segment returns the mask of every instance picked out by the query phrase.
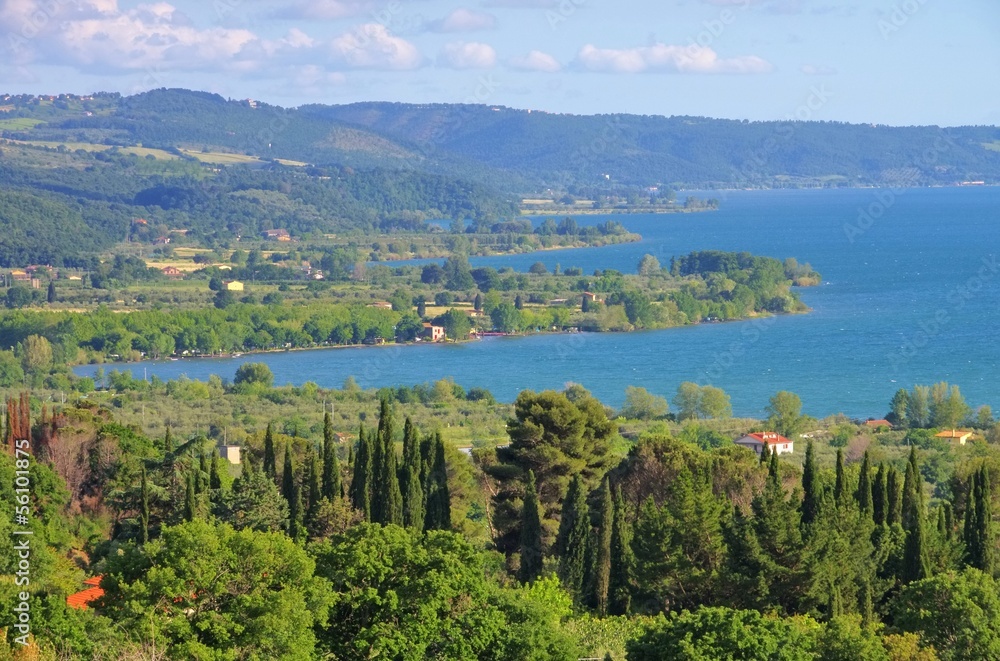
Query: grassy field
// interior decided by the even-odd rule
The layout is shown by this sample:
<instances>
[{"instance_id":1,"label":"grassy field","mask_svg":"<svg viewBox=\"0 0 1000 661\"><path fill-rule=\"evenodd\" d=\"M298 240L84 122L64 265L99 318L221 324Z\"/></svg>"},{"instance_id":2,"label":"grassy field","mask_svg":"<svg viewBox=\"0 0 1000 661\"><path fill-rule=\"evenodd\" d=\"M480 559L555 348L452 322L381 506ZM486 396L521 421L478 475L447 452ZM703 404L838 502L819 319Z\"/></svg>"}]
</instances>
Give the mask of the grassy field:
<instances>
[{"instance_id":1,"label":"grassy field","mask_svg":"<svg viewBox=\"0 0 1000 661\"><path fill-rule=\"evenodd\" d=\"M188 156L195 158L204 163L220 165L255 163L263 163L258 157L241 154L214 152L204 152L188 149L180 149L181 152Z\"/></svg>"},{"instance_id":2,"label":"grassy field","mask_svg":"<svg viewBox=\"0 0 1000 661\"><path fill-rule=\"evenodd\" d=\"M31 129L44 122L43 120L31 118L11 118L7 119L0 119L0 130L24 130Z\"/></svg>"},{"instance_id":3,"label":"grassy field","mask_svg":"<svg viewBox=\"0 0 1000 661\"><path fill-rule=\"evenodd\" d=\"M93 152L110 150L112 146L94 143L72 142L42 141L24 141L10 140L10 143L41 147L56 148L62 146L72 151L79 150ZM134 154L142 158L151 155L158 160L178 160L177 156L161 149L138 147L118 147L121 152Z\"/></svg>"},{"instance_id":4,"label":"grassy field","mask_svg":"<svg viewBox=\"0 0 1000 661\"><path fill-rule=\"evenodd\" d=\"M1000 140L989 143L983 143L983 146L988 150L1000 152Z\"/></svg>"}]
</instances>

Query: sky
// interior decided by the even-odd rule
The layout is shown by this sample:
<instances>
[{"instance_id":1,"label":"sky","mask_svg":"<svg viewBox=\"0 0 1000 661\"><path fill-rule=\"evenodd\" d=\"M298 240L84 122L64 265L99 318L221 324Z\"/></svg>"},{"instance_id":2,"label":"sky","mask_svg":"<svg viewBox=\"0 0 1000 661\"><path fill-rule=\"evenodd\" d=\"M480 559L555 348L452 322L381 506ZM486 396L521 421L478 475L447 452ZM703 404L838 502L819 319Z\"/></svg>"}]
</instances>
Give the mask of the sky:
<instances>
[{"instance_id":1,"label":"sky","mask_svg":"<svg viewBox=\"0 0 1000 661\"><path fill-rule=\"evenodd\" d=\"M252 98L287 107L311 103L339 104L366 101L421 103L476 103L577 114L622 112L655 115L690 115L754 120L797 119L899 125L1000 125L1000 3L995 0L617 0L184 0L141 2L125 0L0 0L0 93L87 93L112 90L128 95L164 86L212 91L232 99Z\"/></svg>"}]
</instances>

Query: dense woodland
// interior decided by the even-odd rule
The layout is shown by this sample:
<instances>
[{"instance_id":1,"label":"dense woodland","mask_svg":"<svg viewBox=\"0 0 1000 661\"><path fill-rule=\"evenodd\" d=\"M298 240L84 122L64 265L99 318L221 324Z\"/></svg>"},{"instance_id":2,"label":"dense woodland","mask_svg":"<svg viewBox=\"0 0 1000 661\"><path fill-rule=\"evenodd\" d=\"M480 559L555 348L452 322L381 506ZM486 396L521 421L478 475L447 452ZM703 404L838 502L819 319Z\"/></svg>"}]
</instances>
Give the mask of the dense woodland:
<instances>
[{"instance_id":1,"label":"dense woodland","mask_svg":"<svg viewBox=\"0 0 1000 661\"><path fill-rule=\"evenodd\" d=\"M1000 615L993 512L1000 452L982 439L964 447L930 443L903 419L899 431L869 430L844 420L810 421L791 392L773 396L767 421L730 421L725 392L683 383L672 403L634 388L621 411L611 411L578 385L561 392L523 392L510 407L450 385L376 392L273 388L265 366L248 364L233 385L207 384L211 400L265 413L277 401L299 412L310 402L333 401L340 413L302 421L256 418L250 428L180 434L193 385L153 383L109 408L86 399L58 406L26 398L9 400L4 431L7 438L32 439L32 658L363 659L375 656L402 659L832 659L913 660L993 658L1000 650L995 624ZM461 454L427 413L461 417L463 411L506 419L505 438ZM731 442L746 429L778 429L790 435L818 426L825 431L787 455L757 455ZM996 440L989 411L972 414L955 387L931 387L927 414L942 422L956 410ZM120 423L144 403L170 407L174 419L148 428ZM0 452L5 533L12 527L14 457ZM67 608L65 598L96 574L105 593L86 610ZM242 445L242 464L233 467L213 450L226 437ZM895 399L896 411L921 409L922 386ZM2 535L4 562L12 563L11 535ZM10 608L3 608L9 643L15 648ZM0 598L13 605L15 586L5 583Z\"/></svg>"}]
</instances>

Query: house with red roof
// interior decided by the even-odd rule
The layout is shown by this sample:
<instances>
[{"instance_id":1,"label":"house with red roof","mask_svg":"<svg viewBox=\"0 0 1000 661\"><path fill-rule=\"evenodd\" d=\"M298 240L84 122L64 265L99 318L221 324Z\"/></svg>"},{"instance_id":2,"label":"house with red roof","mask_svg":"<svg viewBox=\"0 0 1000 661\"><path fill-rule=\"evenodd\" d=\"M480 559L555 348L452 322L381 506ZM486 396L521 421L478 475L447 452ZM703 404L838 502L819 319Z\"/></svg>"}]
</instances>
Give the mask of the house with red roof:
<instances>
[{"instance_id":1,"label":"house with red roof","mask_svg":"<svg viewBox=\"0 0 1000 661\"><path fill-rule=\"evenodd\" d=\"M883 428L891 430L893 426L888 420L882 419L877 420L868 420L864 423L867 427L876 429Z\"/></svg>"},{"instance_id":2,"label":"house with red roof","mask_svg":"<svg viewBox=\"0 0 1000 661\"><path fill-rule=\"evenodd\" d=\"M103 576L99 575L85 579L84 584L91 587L67 596L66 599L67 606L76 609L81 610L89 608L89 605L104 595L104 590L98 586Z\"/></svg>"},{"instance_id":3,"label":"house with red roof","mask_svg":"<svg viewBox=\"0 0 1000 661\"><path fill-rule=\"evenodd\" d=\"M779 455L793 452L793 442L785 437L774 432L754 432L746 435L734 441L734 443L752 450L759 456L765 446L769 448L770 453Z\"/></svg>"}]
</instances>

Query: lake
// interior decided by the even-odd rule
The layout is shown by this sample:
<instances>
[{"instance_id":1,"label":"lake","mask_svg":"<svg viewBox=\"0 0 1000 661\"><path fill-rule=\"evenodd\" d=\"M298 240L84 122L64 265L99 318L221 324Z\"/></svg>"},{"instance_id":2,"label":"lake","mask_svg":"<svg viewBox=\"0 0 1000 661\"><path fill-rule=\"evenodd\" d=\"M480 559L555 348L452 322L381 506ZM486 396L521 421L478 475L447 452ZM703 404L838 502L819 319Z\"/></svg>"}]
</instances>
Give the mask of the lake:
<instances>
[{"instance_id":1,"label":"lake","mask_svg":"<svg viewBox=\"0 0 1000 661\"><path fill-rule=\"evenodd\" d=\"M364 387L421 383L451 376L464 387L488 387L500 400L511 401L521 389L561 388L568 382L581 383L608 405L620 406L627 385L638 385L671 399L681 381L712 383L730 393L736 415L761 416L771 394L786 389L801 395L806 413L821 416L841 412L856 418L882 417L895 390L945 380L959 385L970 405L1000 405L1000 347L996 330L1000 325L1000 225L1000 188L973 187L901 190L875 189L791 191L747 191L699 193L722 199L717 212L663 215L580 216L579 224L601 224L611 217L644 237L640 243L509 256L472 258L473 265L510 266L522 271L538 260L552 267L612 268L634 273L641 257L648 252L667 267L671 256L706 249L742 251L811 263L823 276L823 285L800 291L811 314L627 334L573 334L487 339L466 344L371 347L287 352L236 358L134 363L123 368L169 380L182 374L202 380L215 373L229 380L243 361L266 361L279 383L315 382L324 387L339 387L350 374ZM77 374L93 375L96 366L77 368Z\"/></svg>"}]
</instances>

